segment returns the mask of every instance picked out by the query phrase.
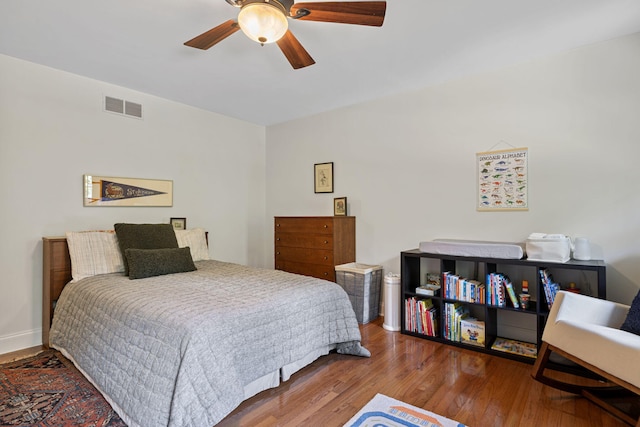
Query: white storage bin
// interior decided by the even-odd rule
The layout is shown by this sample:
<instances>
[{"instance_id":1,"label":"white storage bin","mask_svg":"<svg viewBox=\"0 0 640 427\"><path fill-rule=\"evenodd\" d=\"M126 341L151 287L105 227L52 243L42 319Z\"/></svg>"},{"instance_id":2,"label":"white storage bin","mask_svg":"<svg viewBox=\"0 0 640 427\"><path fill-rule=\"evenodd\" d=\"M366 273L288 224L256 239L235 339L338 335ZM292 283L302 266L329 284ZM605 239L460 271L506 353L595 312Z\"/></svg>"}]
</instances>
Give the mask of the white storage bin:
<instances>
[{"instance_id":1,"label":"white storage bin","mask_svg":"<svg viewBox=\"0 0 640 427\"><path fill-rule=\"evenodd\" d=\"M373 320L379 316L379 311L382 275L382 266L357 263L349 263L335 266L336 276L336 281L347 293L356 315L358 323L365 324Z\"/></svg>"},{"instance_id":2,"label":"white storage bin","mask_svg":"<svg viewBox=\"0 0 640 427\"><path fill-rule=\"evenodd\" d=\"M558 262L563 263L569 260L571 255L571 239L565 235L555 234L533 233L526 239L526 247L527 259L534 261L541 261Z\"/></svg>"}]
</instances>

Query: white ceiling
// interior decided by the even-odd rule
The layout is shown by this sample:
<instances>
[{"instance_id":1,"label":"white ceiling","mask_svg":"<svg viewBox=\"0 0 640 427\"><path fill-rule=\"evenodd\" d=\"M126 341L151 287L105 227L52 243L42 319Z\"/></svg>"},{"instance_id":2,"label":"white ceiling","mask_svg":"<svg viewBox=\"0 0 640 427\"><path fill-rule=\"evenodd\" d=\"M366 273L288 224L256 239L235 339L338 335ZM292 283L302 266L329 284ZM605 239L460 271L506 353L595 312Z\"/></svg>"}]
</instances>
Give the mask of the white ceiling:
<instances>
[{"instance_id":1,"label":"white ceiling","mask_svg":"<svg viewBox=\"0 0 640 427\"><path fill-rule=\"evenodd\" d=\"M185 47L184 42L228 19L235 19L238 10L222 0L0 0L0 53L161 97L258 124L270 125L384 96L425 87L455 78L640 31L640 0L388 0L385 24L381 28L305 21L290 21L290 29L315 60L315 65L294 71L275 43L262 47L239 32L206 51Z\"/></svg>"}]
</instances>

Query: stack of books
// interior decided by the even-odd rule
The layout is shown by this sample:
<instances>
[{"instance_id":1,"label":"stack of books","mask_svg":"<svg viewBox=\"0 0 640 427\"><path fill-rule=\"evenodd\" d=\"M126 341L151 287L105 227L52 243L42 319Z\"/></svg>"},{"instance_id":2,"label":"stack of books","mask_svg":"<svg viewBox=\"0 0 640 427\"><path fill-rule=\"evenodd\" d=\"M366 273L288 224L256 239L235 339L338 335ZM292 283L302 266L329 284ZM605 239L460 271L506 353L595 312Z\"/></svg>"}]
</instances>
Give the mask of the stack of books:
<instances>
[{"instance_id":1,"label":"stack of books","mask_svg":"<svg viewBox=\"0 0 640 427\"><path fill-rule=\"evenodd\" d=\"M457 302L455 303L447 303L444 305L445 323L445 331L444 329L445 338L452 341L461 342L461 334L460 323L462 319L469 317L469 312L467 307L461 303Z\"/></svg>"},{"instance_id":2,"label":"stack of books","mask_svg":"<svg viewBox=\"0 0 640 427\"><path fill-rule=\"evenodd\" d=\"M487 276L487 304L502 307L507 307L507 299L514 308L519 308L519 302L515 292L515 289L509 277L500 273L489 273Z\"/></svg>"},{"instance_id":3,"label":"stack of books","mask_svg":"<svg viewBox=\"0 0 640 427\"><path fill-rule=\"evenodd\" d=\"M429 336L437 336L438 327L437 316L438 318L437 310L434 306L431 299L419 299L412 297L405 300L405 329L408 331Z\"/></svg>"},{"instance_id":4,"label":"stack of books","mask_svg":"<svg viewBox=\"0 0 640 427\"><path fill-rule=\"evenodd\" d=\"M450 299L474 303L485 303L485 285L476 280L470 280L448 272L444 272L443 275L445 298Z\"/></svg>"}]
</instances>

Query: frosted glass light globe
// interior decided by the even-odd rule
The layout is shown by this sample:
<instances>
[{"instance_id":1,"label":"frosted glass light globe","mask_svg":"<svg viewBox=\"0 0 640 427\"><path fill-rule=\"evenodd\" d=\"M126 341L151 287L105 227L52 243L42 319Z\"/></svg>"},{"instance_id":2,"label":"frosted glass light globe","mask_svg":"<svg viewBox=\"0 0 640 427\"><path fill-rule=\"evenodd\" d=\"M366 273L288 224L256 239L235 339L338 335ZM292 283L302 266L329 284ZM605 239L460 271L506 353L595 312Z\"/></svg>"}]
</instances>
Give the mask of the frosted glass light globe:
<instances>
[{"instance_id":1,"label":"frosted glass light globe","mask_svg":"<svg viewBox=\"0 0 640 427\"><path fill-rule=\"evenodd\" d=\"M277 7L269 3L250 3L242 8L238 16L238 23L243 32L251 39L261 44L272 43L280 39L286 32L288 28L288 21L283 11Z\"/></svg>"}]
</instances>

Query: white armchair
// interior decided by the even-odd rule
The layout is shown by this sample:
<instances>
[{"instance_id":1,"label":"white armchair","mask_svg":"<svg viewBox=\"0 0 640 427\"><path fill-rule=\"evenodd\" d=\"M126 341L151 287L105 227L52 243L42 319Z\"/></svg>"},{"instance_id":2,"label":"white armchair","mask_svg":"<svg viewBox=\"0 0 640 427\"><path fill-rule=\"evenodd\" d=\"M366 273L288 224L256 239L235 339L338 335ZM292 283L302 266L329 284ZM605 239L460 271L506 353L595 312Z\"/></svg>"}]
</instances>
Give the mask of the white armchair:
<instances>
[{"instance_id":1,"label":"white armchair","mask_svg":"<svg viewBox=\"0 0 640 427\"><path fill-rule=\"evenodd\" d=\"M624 391L635 401L640 402L640 336L619 329L629 310L628 306L609 301L573 293L561 291L557 295L549 315L542 337L542 345L532 373L533 378L547 385L569 392L582 395L632 425L640 427L640 419L637 413L626 413L607 402L601 391ZM560 381L544 375L551 353L556 353L601 376L605 382L600 387L587 387ZM631 408L638 409L639 405L632 403Z\"/></svg>"}]
</instances>

